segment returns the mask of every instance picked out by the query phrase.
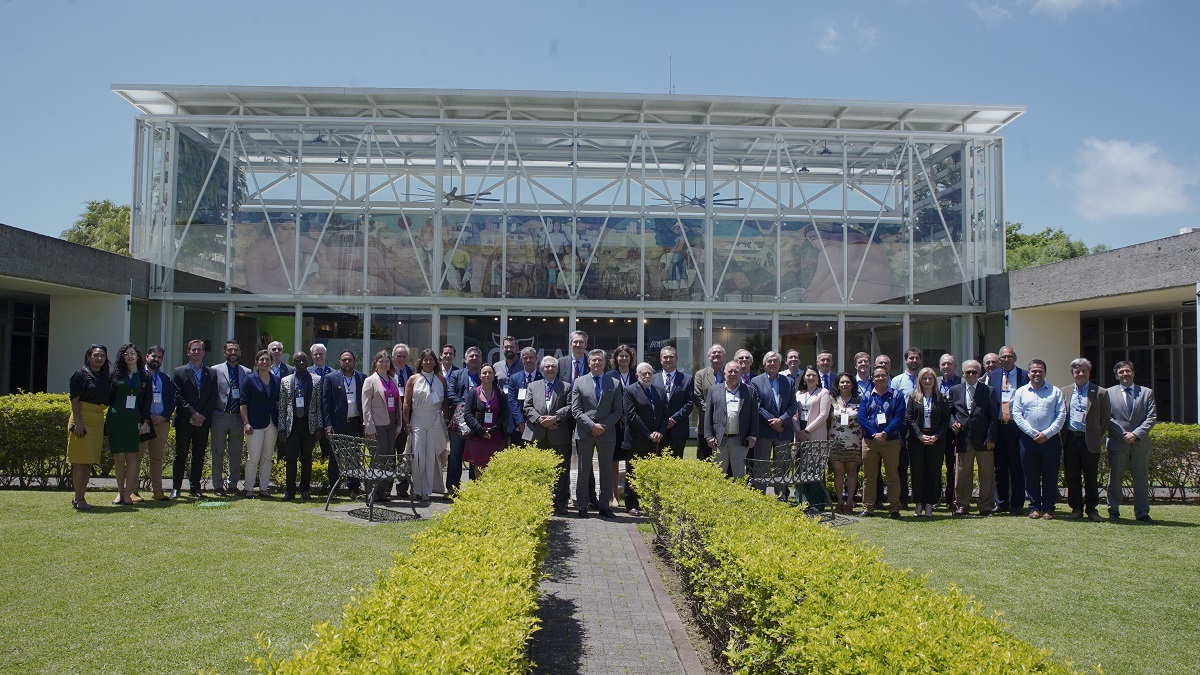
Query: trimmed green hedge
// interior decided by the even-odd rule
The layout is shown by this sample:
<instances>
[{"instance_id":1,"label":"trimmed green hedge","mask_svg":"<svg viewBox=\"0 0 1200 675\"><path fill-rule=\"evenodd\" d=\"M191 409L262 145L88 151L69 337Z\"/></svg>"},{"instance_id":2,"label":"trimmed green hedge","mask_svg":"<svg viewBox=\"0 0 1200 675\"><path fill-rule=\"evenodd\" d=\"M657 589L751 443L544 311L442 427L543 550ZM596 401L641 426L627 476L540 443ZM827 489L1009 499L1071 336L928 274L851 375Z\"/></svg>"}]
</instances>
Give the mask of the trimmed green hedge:
<instances>
[{"instance_id":1,"label":"trimmed green hedge","mask_svg":"<svg viewBox=\"0 0 1200 675\"><path fill-rule=\"evenodd\" d=\"M437 674L482 673L526 673L532 668L525 649L539 622L535 615L541 566L545 553L546 525L552 511L551 494L559 464L556 454L528 446L499 452L478 481L472 481L457 497L452 508L431 526L414 537L408 554L396 554L396 562L371 589L352 599L345 607L340 626L323 623L313 628L318 639L285 660L276 659L268 643L262 644L267 654L246 658L259 673L406 673Z\"/></svg>"},{"instance_id":2,"label":"trimmed green hedge","mask_svg":"<svg viewBox=\"0 0 1200 675\"><path fill-rule=\"evenodd\" d=\"M699 620L721 650L727 667L737 673L771 674L794 673L1073 673L1070 667L1051 660L1051 655L1012 636L975 601L954 589L944 594L927 589L924 579L887 566L879 550L858 544L830 528L813 523L783 503L726 479L714 463L658 457L641 461L634 481L655 531L679 569Z\"/></svg>"}]
</instances>

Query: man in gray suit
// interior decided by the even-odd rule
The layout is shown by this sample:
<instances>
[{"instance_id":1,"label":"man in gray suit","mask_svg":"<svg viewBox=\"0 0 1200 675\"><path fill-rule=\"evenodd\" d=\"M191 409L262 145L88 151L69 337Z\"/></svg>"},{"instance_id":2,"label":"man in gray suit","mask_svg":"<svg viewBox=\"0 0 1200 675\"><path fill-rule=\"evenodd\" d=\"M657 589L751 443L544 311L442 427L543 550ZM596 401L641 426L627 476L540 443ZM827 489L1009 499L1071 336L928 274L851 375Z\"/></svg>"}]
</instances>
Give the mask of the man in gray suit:
<instances>
[{"instance_id":1,"label":"man in gray suit","mask_svg":"<svg viewBox=\"0 0 1200 675\"><path fill-rule=\"evenodd\" d=\"M1108 491L1108 509L1110 521L1118 521L1122 494L1121 487L1126 468L1131 472L1134 493L1134 514L1137 521L1153 525L1149 512L1149 492L1148 461L1151 445L1148 435L1156 420L1156 408L1153 390L1135 384L1133 363L1121 360L1113 367L1120 384L1107 389L1111 413L1107 444L1110 472Z\"/></svg>"},{"instance_id":2,"label":"man in gray suit","mask_svg":"<svg viewBox=\"0 0 1200 675\"><path fill-rule=\"evenodd\" d=\"M702 428L705 441L711 452L715 453L716 462L728 473L739 479L745 475L745 462L748 452L755 447L760 426L759 403L756 389L740 380L741 368L735 360L725 364L723 384L712 386L706 393L705 415Z\"/></svg>"},{"instance_id":3,"label":"man in gray suit","mask_svg":"<svg viewBox=\"0 0 1200 675\"><path fill-rule=\"evenodd\" d=\"M578 451L579 473L577 477L576 495L587 495L590 490L589 483L592 476L592 458L595 451L599 452L600 515L607 518L616 518L609 505L612 499L612 469L616 437L616 424L622 413L621 399L623 392L618 381L614 378L604 376L607 355L603 349L595 349L588 353L589 374L576 378L572 388L570 405L574 423L574 436ZM578 515L585 519L589 513L586 499L578 499Z\"/></svg>"},{"instance_id":4,"label":"man in gray suit","mask_svg":"<svg viewBox=\"0 0 1200 675\"><path fill-rule=\"evenodd\" d=\"M241 353L239 341L231 339L224 343L225 364L211 368L217 382L217 404L212 421L211 441L212 457L212 478L215 494L220 497L227 496L226 489L233 494L239 494L237 485L241 474L244 436L240 413L242 382L252 371L238 363ZM228 455L228 484L224 481L226 457Z\"/></svg>"},{"instance_id":5,"label":"man in gray suit","mask_svg":"<svg viewBox=\"0 0 1200 675\"><path fill-rule=\"evenodd\" d=\"M556 483L553 500L556 515L566 515L569 498L569 476L571 452L571 406L570 385L559 377L557 360L550 355L542 359L541 369L544 379L529 383L523 405L524 415L527 423L523 440L534 441L540 448L551 449L559 455L561 472Z\"/></svg>"},{"instance_id":6,"label":"man in gray suit","mask_svg":"<svg viewBox=\"0 0 1200 675\"><path fill-rule=\"evenodd\" d=\"M1072 510L1067 519L1081 520L1085 513L1089 520L1099 523L1102 519L1098 512L1098 462L1104 439L1111 417L1108 390L1090 383L1091 362L1084 358L1078 358L1070 363L1074 383L1063 390L1068 412L1067 421L1063 431L1063 459L1068 503Z\"/></svg>"},{"instance_id":7,"label":"man in gray suit","mask_svg":"<svg viewBox=\"0 0 1200 675\"><path fill-rule=\"evenodd\" d=\"M699 435L703 433L703 427L705 416L705 403L708 390L714 385L722 383L724 378L723 369L725 362L725 348L720 344L713 344L708 351L707 356L709 363L708 367L696 371L693 377L694 389L694 394L693 398L694 406L699 413L697 426ZM701 438L698 443L697 452L698 459L705 459L711 456L711 448Z\"/></svg>"}]
</instances>

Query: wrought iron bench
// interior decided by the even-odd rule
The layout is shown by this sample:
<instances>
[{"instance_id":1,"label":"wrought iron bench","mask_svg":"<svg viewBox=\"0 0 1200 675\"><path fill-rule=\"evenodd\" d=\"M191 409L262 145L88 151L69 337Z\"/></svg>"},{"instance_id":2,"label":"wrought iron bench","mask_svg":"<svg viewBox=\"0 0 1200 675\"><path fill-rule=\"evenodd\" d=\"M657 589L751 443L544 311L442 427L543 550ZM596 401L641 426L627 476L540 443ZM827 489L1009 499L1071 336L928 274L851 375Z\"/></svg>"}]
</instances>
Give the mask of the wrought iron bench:
<instances>
[{"instance_id":1,"label":"wrought iron bench","mask_svg":"<svg viewBox=\"0 0 1200 675\"><path fill-rule=\"evenodd\" d=\"M391 453L381 454L377 452L378 442L374 440L333 433L330 437L332 451L340 473L338 480L331 486L325 509L328 510L332 498L340 484L348 479L355 478L362 482L365 490L365 501L368 508L369 519L374 521L375 487L382 485L390 486L392 482L410 480L412 471L411 455ZM418 516L410 491L408 502L414 516Z\"/></svg>"},{"instance_id":2,"label":"wrought iron bench","mask_svg":"<svg viewBox=\"0 0 1200 675\"><path fill-rule=\"evenodd\" d=\"M784 488L818 482L826 492L826 502L830 501L826 485L826 471L833 442L828 440L795 442L786 450L781 453L777 451L777 459L746 459L748 485L761 490L771 487L777 491Z\"/></svg>"}]
</instances>

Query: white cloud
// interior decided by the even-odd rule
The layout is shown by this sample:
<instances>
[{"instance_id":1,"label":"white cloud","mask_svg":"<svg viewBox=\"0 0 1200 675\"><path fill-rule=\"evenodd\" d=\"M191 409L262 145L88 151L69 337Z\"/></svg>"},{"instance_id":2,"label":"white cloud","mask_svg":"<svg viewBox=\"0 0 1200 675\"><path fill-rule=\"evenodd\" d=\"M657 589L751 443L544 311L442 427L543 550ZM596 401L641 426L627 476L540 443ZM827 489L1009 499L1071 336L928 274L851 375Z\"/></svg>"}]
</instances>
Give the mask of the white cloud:
<instances>
[{"instance_id":1,"label":"white cloud","mask_svg":"<svg viewBox=\"0 0 1200 675\"><path fill-rule=\"evenodd\" d=\"M857 18L854 21L854 28L857 42L862 48L866 49L872 47L877 41L879 30Z\"/></svg>"},{"instance_id":2,"label":"white cloud","mask_svg":"<svg viewBox=\"0 0 1200 675\"><path fill-rule=\"evenodd\" d=\"M1120 4L1120 0L1035 0L1031 11L1053 14L1063 17L1076 10L1083 8L1099 8L1114 7Z\"/></svg>"},{"instance_id":3,"label":"white cloud","mask_svg":"<svg viewBox=\"0 0 1200 675\"><path fill-rule=\"evenodd\" d=\"M1072 176L1075 195L1073 209L1081 217L1092 222L1127 216L1159 216L1191 211L1191 201L1187 188L1197 182L1197 174L1173 163L1162 155L1159 147L1152 143L1132 143L1128 141L1086 138L1077 154L1078 171Z\"/></svg>"},{"instance_id":4,"label":"white cloud","mask_svg":"<svg viewBox=\"0 0 1200 675\"><path fill-rule=\"evenodd\" d=\"M971 7L980 19L986 22L996 22L1011 15L1009 10L998 3L986 3L972 2Z\"/></svg>"},{"instance_id":5,"label":"white cloud","mask_svg":"<svg viewBox=\"0 0 1200 675\"><path fill-rule=\"evenodd\" d=\"M840 35L835 26L831 24L826 26L822 34L816 41L816 47L820 50L830 54L835 54L838 49L838 43Z\"/></svg>"}]
</instances>

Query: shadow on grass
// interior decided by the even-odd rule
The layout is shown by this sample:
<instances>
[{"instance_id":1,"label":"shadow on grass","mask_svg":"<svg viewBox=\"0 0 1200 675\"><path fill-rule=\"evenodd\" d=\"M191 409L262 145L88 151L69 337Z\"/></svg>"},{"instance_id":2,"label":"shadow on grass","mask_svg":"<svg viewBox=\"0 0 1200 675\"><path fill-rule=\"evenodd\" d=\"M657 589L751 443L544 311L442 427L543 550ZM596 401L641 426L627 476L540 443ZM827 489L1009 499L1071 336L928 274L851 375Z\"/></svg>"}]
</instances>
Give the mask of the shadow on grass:
<instances>
[{"instance_id":1,"label":"shadow on grass","mask_svg":"<svg viewBox=\"0 0 1200 675\"><path fill-rule=\"evenodd\" d=\"M584 635L583 626L575 615L578 609L576 601L561 596L562 584L575 576L568 563L575 553L575 547L567 522L560 519L551 519L547 525L547 554L542 570L544 577L542 582L537 614L541 627L533 636L529 649L530 658L535 664L533 672L548 675L570 675L580 673L582 664Z\"/></svg>"}]
</instances>

